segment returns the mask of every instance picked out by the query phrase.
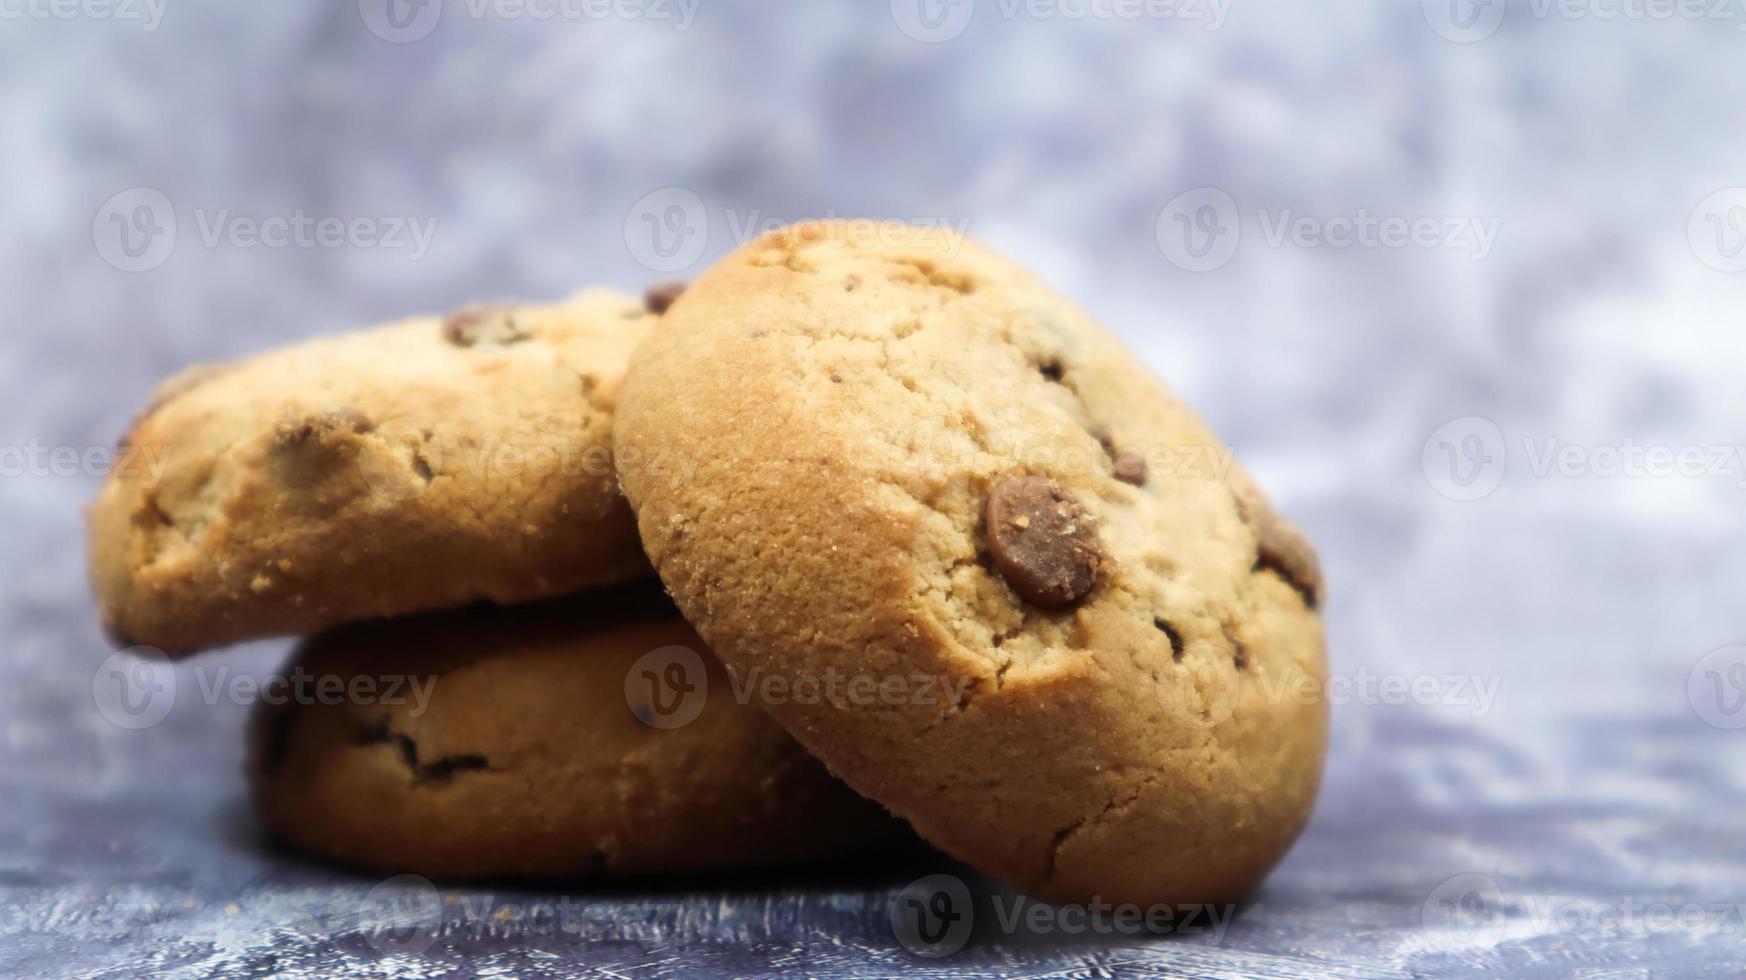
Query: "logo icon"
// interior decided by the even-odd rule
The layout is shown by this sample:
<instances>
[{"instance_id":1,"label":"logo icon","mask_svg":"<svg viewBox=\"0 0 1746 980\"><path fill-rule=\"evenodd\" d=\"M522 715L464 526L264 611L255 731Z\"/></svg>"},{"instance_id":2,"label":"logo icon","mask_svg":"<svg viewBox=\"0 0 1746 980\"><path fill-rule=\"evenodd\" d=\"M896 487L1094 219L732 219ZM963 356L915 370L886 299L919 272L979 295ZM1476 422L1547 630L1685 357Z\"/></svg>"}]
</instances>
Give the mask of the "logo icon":
<instances>
[{"instance_id":1,"label":"logo icon","mask_svg":"<svg viewBox=\"0 0 1746 980\"><path fill-rule=\"evenodd\" d=\"M1503 432L1491 419L1478 416L1466 416L1444 423L1428 437L1421 450L1421 466L1426 479L1437 492L1453 500L1467 501L1482 498L1493 492L1503 479L1507 463Z\"/></svg>"},{"instance_id":2,"label":"logo icon","mask_svg":"<svg viewBox=\"0 0 1746 980\"><path fill-rule=\"evenodd\" d=\"M936 874L917 879L895 895L889 910L895 936L903 947L917 956L939 958L953 955L966 944L972 931L974 920L972 899L967 885L958 877L947 874Z\"/></svg>"},{"instance_id":3,"label":"logo icon","mask_svg":"<svg viewBox=\"0 0 1746 980\"><path fill-rule=\"evenodd\" d=\"M360 15L371 33L385 41L398 44L415 42L426 37L434 30L442 15L442 0L358 0Z\"/></svg>"},{"instance_id":4,"label":"logo icon","mask_svg":"<svg viewBox=\"0 0 1746 980\"><path fill-rule=\"evenodd\" d=\"M100 256L112 267L125 272L145 272L161 266L174 251L177 235L176 213L167 195L154 188L138 187L123 191L109 198L98 210L92 224L93 242Z\"/></svg>"},{"instance_id":5,"label":"logo icon","mask_svg":"<svg viewBox=\"0 0 1746 980\"><path fill-rule=\"evenodd\" d=\"M705 707L708 694L708 677L703 660L697 652L685 646L673 645L656 649L640 657L627 673L624 686L626 701L632 712L643 724L653 728L668 730L684 727L697 719Z\"/></svg>"},{"instance_id":6,"label":"logo icon","mask_svg":"<svg viewBox=\"0 0 1746 980\"><path fill-rule=\"evenodd\" d=\"M1716 271L1733 273L1746 270L1746 187L1731 187L1716 191L1699 203L1688 220L1688 241L1693 252L1703 264Z\"/></svg>"},{"instance_id":7,"label":"logo icon","mask_svg":"<svg viewBox=\"0 0 1746 980\"><path fill-rule=\"evenodd\" d=\"M890 0L890 8L893 21L906 36L923 43L936 44L950 41L962 35L968 27L974 12L974 0Z\"/></svg>"},{"instance_id":8,"label":"logo icon","mask_svg":"<svg viewBox=\"0 0 1746 980\"><path fill-rule=\"evenodd\" d=\"M701 258L708 241L708 217L703 200L694 192L686 188L670 187L652 192L635 202L624 221L624 237L628 248L637 262L654 271L668 273L680 271L693 265Z\"/></svg>"},{"instance_id":9,"label":"logo icon","mask_svg":"<svg viewBox=\"0 0 1746 980\"><path fill-rule=\"evenodd\" d=\"M1504 894L1498 884L1488 876L1469 873L1449 878L1432 891L1421 908L1421 923L1432 942L1447 951L1494 943L1503 938L1507 925Z\"/></svg>"},{"instance_id":10,"label":"logo icon","mask_svg":"<svg viewBox=\"0 0 1746 980\"><path fill-rule=\"evenodd\" d=\"M142 730L161 724L173 710L177 696L177 683L173 665L161 651L148 647L135 647L112 654L102 662L92 680L92 693L95 706L105 719L121 729Z\"/></svg>"},{"instance_id":11,"label":"logo icon","mask_svg":"<svg viewBox=\"0 0 1746 980\"><path fill-rule=\"evenodd\" d=\"M1421 0L1422 12L1427 23L1441 37L1452 42L1465 44L1484 40L1496 32L1503 21L1507 0Z\"/></svg>"},{"instance_id":12,"label":"logo icon","mask_svg":"<svg viewBox=\"0 0 1746 980\"><path fill-rule=\"evenodd\" d=\"M384 953L416 955L423 953L435 943L443 925L443 908L440 893L429 879L415 875L400 875L383 881L370 890L359 907L358 928L372 948Z\"/></svg>"},{"instance_id":13,"label":"logo icon","mask_svg":"<svg viewBox=\"0 0 1746 980\"><path fill-rule=\"evenodd\" d=\"M1240 216L1235 202L1227 192L1215 187L1203 187L1181 193L1169 201L1161 211L1156 221L1155 236L1160 249L1170 262L1185 271L1204 272L1223 267L1235 254L1241 239Z\"/></svg>"},{"instance_id":14,"label":"logo icon","mask_svg":"<svg viewBox=\"0 0 1746 980\"><path fill-rule=\"evenodd\" d=\"M1706 723L1718 729L1735 730L1746 728L1746 645L1736 644L1718 648L1705 655L1694 667L1688 677L1687 689L1688 699L1694 711Z\"/></svg>"}]
</instances>

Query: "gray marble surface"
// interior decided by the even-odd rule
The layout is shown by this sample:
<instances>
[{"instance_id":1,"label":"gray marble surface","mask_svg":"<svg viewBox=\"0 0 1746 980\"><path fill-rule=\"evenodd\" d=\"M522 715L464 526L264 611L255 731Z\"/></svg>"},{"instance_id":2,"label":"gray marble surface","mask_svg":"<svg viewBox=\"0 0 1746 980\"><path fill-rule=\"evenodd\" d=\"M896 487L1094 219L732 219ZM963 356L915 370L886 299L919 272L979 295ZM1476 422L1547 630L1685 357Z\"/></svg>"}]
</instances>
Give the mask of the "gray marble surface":
<instances>
[{"instance_id":1,"label":"gray marble surface","mask_svg":"<svg viewBox=\"0 0 1746 980\"><path fill-rule=\"evenodd\" d=\"M1746 9L1737 4L1427 0L1423 4L942 0L783 3L479 0L391 8L377 0L239 4L213 0L0 0L0 474L0 974L655 976L783 970L821 974L1443 976L1488 969L1519 976L1738 976L1746 955L1746 647L1742 620L1746 279ZM1328 574L1335 733L1322 801L1299 846L1240 914L1218 930L1138 935L1001 928L1001 894L924 850L763 878L399 890L271 851L246 811L239 772L243 704L199 697L198 670L271 671L285 650L272 642L177 668L174 710L143 731L117 725L98 707L107 656L83 582L80 517L115 438L157 379L186 364L486 296L554 297L587 282L623 286L690 273L768 223L829 214L898 217L957 225L1026 261L1103 318L1206 414L1322 548ZM888 910L910 881L941 872L973 892L974 932L955 956L919 959L899 944Z\"/></svg>"}]
</instances>

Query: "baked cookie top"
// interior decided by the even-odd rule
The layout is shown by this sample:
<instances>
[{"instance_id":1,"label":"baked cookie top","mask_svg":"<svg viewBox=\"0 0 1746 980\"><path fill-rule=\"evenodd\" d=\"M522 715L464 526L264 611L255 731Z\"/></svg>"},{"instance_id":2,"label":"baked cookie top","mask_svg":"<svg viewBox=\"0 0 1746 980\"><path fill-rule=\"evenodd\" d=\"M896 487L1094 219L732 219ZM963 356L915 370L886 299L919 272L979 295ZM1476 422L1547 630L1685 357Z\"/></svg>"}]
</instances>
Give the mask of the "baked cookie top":
<instances>
[{"instance_id":1,"label":"baked cookie top","mask_svg":"<svg viewBox=\"0 0 1746 980\"><path fill-rule=\"evenodd\" d=\"M1155 902L1234 900L1279 859L1306 819L1318 785L1325 738L1319 567L1307 540L1278 515L1209 429L1091 318L1006 259L953 233L870 222L810 222L769 233L729 255L686 290L633 357L615 424L616 459L649 556L686 615L731 669L743 675L838 679L827 699L771 698L766 707L851 786L895 810L938 846L1023 890L1054 899Z\"/></svg>"},{"instance_id":2,"label":"baked cookie top","mask_svg":"<svg viewBox=\"0 0 1746 980\"><path fill-rule=\"evenodd\" d=\"M311 341L228 365L195 367L164 384L122 441L135 463L110 474L89 512L91 575L105 624L122 645L144 644L175 654L269 635L310 633L350 621L453 607L484 598L508 604L647 575L628 509L617 492L610 457L610 420L628 354L655 317L639 299L592 289L556 306L484 306Z\"/></svg>"},{"instance_id":3,"label":"baked cookie top","mask_svg":"<svg viewBox=\"0 0 1746 980\"><path fill-rule=\"evenodd\" d=\"M806 859L861 847L890 837L899 826L884 810L850 792L756 707L736 701L722 668L653 584L512 608L478 608L347 627L306 641L283 673L284 694L262 702L252 721L249 775L256 806L273 833L306 852L382 873L453 877L652 873L749 866ZM670 712L643 721L651 697Z\"/></svg>"}]
</instances>

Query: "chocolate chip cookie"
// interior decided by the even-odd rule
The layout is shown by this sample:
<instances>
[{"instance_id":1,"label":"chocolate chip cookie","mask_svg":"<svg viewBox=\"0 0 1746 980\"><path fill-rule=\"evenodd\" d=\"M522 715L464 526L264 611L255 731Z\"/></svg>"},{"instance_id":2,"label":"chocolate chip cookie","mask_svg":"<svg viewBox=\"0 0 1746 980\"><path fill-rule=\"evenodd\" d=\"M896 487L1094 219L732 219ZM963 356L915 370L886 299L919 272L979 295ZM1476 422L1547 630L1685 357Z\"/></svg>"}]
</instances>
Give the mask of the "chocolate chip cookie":
<instances>
[{"instance_id":1,"label":"chocolate chip cookie","mask_svg":"<svg viewBox=\"0 0 1746 980\"><path fill-rule=\"evenodd\" d=\"M772 864L837 854L889 838L902 825L837 782L759 709L740 702L718 663L655 586L513 608L479 608L342 628L306 642L253 717L249 773L256 808L272 834L302 851L382 874L416 873L434 878L652 873Z\"/></svg>"},{"instance_id":2,"label":"chocolate chip cookie","mask_svg":"<svg viewBox=\"0 0 1746 980\"><path fill-rule=\"evenodd\" d=\"M1088 315L1001 256L952 233L879 223L823 222L772 231L734 252L693 283L633 356L615 423L616 460L648 554L685 614L735 674L785 680L758 690L788 690L801 679L835 678L822 699L767 698L773 716L856 790L889 806L936 845L1022 890L1050 900L1158 903L1235 901L1279 861L1306 821L1318 788L1326 737L1320 567L1306 538L1276 512L1205 424Z\"/></svg>"},{"instance_id":3,"label":"chocolate chip cookie","mask_svg":"<svg viewBox=\"0 0 1746 980\"><path fill-rule=\"evenodd\" d=\"M137 464L112 472L90 512L90 565L104 620L121 645L143 644L178 653L276 634L306 634L350 621L449 608L483 598L510 604L649 575L627 506L617 492L610 454L610 419L628 353L656 317L642 301L597 289L552 306L483 306L306 343L230 365L196 368L165 384L123 440Z\"/></svg>"}]
</instances>

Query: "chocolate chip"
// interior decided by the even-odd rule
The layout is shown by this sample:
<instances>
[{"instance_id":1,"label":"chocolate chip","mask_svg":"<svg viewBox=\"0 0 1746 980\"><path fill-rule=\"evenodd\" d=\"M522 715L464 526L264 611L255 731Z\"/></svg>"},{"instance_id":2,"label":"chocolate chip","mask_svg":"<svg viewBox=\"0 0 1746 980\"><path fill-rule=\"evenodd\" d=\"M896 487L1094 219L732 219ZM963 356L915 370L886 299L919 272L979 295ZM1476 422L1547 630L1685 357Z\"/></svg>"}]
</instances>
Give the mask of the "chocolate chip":
<instances>
[{"instance_id":1,"label":"chocolate chip","mask_svg":"<svg viewBox=\"0 0 1746 980\"><path fill-rule=\"evenodd\" d=\"M1155 616L1153 620L1154 627L1165 634L1170 644L1173 660L1181 661L1186 651L1185 645L1179 632L1174 626L1161 616Z\"/></svg>"},{"instance_id":2,"label":"chocolate chip","mask_svg":"<svg viewBox=\"0 0 1746 980\"><path fill-rule=\"evenodd\" d=\"M986 506L985 517L990 554L1000 575L1023 598L1040 606L1057 607L1069 605L1084 597L1092 588L1105 559L1092 514L1076 497L1049 479L1039 476L1007 477L993 487Z\"/></svg>"},{"instance_id":3,"label":"chocolate chip","mask_svg":"<svg viewBox=\"0 0 1746 980\"><path fill-rule=\"evenodd\" d=\"M687 283L680 281L671 281L654 284L648 287L644 295L645 307L652 313L659 315L664 314L687 288Z\"/></svg>"},{"instance_id":4,"label":"chocolate chip","mask_svg":"<svg viewBox=\"0 0 1746 980\"><path fill-rule=\"evenodd\" d=\"M518 326L512 308L501 306L475 306L451 314L443 323L443 334L449 342L461 347L485 349L508 346L531 339L531 335Z\"/></svg>"},{"instance_id":5,"label":"chocolate chip","mask_svg":"<svg viewBox=\"0 0 1746 980\"><path fill-rule=\"evenodd\" d=\"M1253 567L1256 572L1269 571L1277 575L1299 592L1308 607L1314 609L1318 607L1324 587L1318 556L1306 536L1278 513L1258 490L1242 484L1234 493L1240 516L1250 527L1257 539L1257 555Z\"/></svg>"},{"instance_id":6,"label":"chocolate chip","mask_svg":"<svg viewBox=\"0 0 1746 980\"><path fill-rule=\"evenodd\" d=\"M1113 466L1113 474L1117 480L1136 486L1142 486L1147 480L1147 465L1144 457L1134 451L1122 451L1115 456Z\"/></svg>"}]
</instances>

